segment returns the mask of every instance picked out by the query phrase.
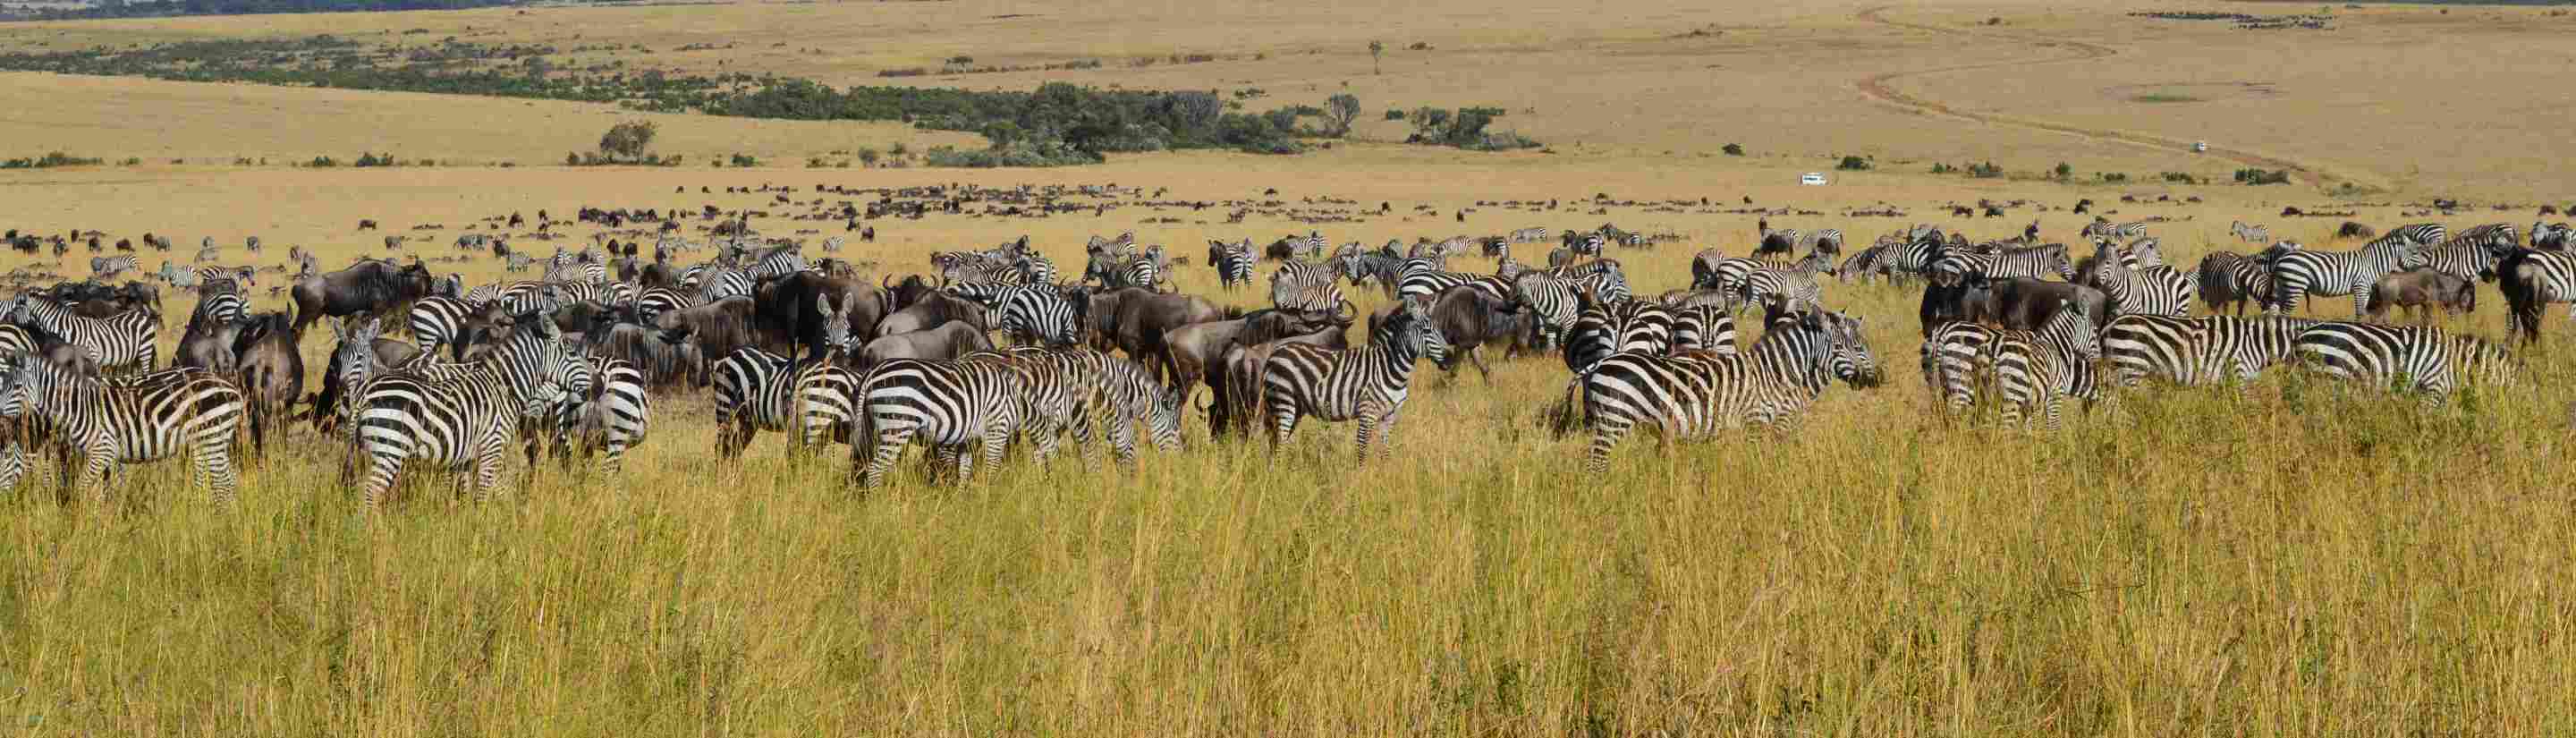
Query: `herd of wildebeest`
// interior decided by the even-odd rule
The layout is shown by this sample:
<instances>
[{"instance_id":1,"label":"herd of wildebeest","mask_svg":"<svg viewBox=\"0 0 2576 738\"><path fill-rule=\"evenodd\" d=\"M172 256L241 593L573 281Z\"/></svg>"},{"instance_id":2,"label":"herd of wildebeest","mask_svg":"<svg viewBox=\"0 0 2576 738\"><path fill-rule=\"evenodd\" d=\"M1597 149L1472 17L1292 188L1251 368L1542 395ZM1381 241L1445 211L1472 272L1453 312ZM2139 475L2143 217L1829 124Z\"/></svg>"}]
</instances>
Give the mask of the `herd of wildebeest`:
<instances>
[{"instance_id":1,"label":"herd of wildebeest","mask_svg":"<svg viewBox=\"0 0 2576 738\"><path fill-rule=\"evenodd\" d=\"M1121 462L1134 463L1137 428L1167 452L1183 446L1184 416L1203 416L1211 439L1265 434L1275 448L1306 418L1355 424L1361 460L1385 453L1420 363L1490 372L1486 354L1559 356L1570 373L1563 393L1536 411L1558 433L1589 432L1588 464L1604 468L1616 443L1638 425L1684 441L1736 428L1792 424L1830 385L1875 386L1884 375L1860 317L1828 307L1827 284L1920 289L1921 365L1930 393L1953 415L1997 409L2003 423L2058 425L2060 401L2143 384L2240 381L2285 364L2438 398L2467 382L2512 383L2520 360L2496 344L2423 325L2431 311L2474 311L2480 282L2497 284L2521 339L2538 340L2543 308L2576 299L2576 261L2566 224L2346 227L2358 249L2311 249L2238 222L2247 251L2209 253L2190 268L2166 263L2152 224L2093 220L2070 247L2043 239L2037 222L1996 240L1927 225L1894 228L1863 248L1846 248L1841 230L1756 227L1748 248L1700 250L1669 292L1634 293L1618 253L1673 241L1608 226L1333 246L1317 229L1268 241L1209 241L1201 263L1128 234L1089 239L1077 271L1063 270L1025 237L989 248L936 252L920 266L846 260L838 237L809 260L801 238L763 236L747 212L582 209L577 220L613 229L540 259L492 234L458 238L452 256L367 258L333 272L299 248L280 266L226 266L210 239L191 268L171 265L120 286L112 278L140 270L134 256L103 251L100 232L6 236L22 252L89 242L93 278L42 285L21 267L17 295L0 308L0 486L54 463L64 490L105 490L122 466L186 455L219 500L233 496L239 447L264 455L268 435L315 432L345 449L340 477L371 505L410 467L453 469L480 495L496 489L506 456L589 458L610 475L651 431L654 399L707 390L719 455L737 456L761 430L782 432L801 450L846 443L852 481L876 487L906 446L923 443L928 475L966 480L1018 442L1041 464L1068 432L1080 443L1098 429ZM1221 291L1267 290L1270 304L1250 310L1173 289L1183 270L1207 270ZM917 218L939 207L893 207L880 204L796 218L836 221L873 242L876 218ZM194 293L196 303L166 363L159 342L162 287ZM487 257L534 278L474 286L431 265ZM336 339L317 379L308 377L301 334L322 321ZM2315 296L2352 298L2352 322L2285 315ZM1016 218L1082 210L1034 197L1008 206ZM263 273L288 303L271 312L251 309ZM1344 288L1384 292L1386 306L1363 315ZM2415 312L2417 325L2382 323L2390 309ZM1520 247L1548 249L1540 265L1514 259ZM1465 259L1490 259L1493 269L1451 270ZM538 239L560 223L539 213ZM697 216L699 241L677 224Z\"/></svg>"}]
</instances>

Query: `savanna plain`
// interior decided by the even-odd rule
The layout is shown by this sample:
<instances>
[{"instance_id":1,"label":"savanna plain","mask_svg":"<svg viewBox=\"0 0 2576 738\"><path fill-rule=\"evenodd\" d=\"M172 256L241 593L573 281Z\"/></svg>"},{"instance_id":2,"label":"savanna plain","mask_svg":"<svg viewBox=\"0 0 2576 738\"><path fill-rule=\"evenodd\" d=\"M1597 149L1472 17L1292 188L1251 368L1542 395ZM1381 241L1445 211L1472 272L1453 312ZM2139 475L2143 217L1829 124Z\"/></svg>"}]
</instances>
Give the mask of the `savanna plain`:
<instances>
[{"instance_id":1,"label":"savanna plain","mask_svg":"<svg viewBox=\"0 0 2576 738\"><path fill-rule=\"evenodd\" d=\"M1790 735L2557 735L2576 730L2576 510L2567 498L2571 323L2553 310L2512 385L2464 390L2437 404L2279 369L2246 386L2119 390L2049 434L1945 417L1917 367L1919 287L1825 281L1825 305L1861 318L1886 382L1829 389L1796 426L1673 444L1632 437L1599 475L1540 419L1569 377L1556 355L1484 356L1493 373L1420 367L1386 457L1355 461L1351 425L1308 421L1285 447L1214 438L1191 416L1184 446L1120 469L1095 445L1042 467L1021 456L954 488L905 471L880 490L847 485L847 446L801 455L767 432L738 460L720 460L706 391L657 393L650 435L617 473L515 459L495 500L456 496L438 473L371 513L336 473L348 442L299 425L246 464L239 501L215 506L179 462L140 465L104 502L56 499L51 466L0 499L0 729L32 735L1745 734ZM276 267L293 244L335 269L363 256L450 258L457 235L500 231L537 256L611 235L595 223L501 229L486 218L593 207L747 210L761 235L821 242L842 220L793 220L828 187L1114 186L1144 190L1042 218L966 213L870 219L879 237L841 252L876 278L932 272L929 255L1027 238L1060 266L1078 270L1087 238L1127 232L1189 258L1173 287L1236 308L1266 307L1267 290L1224 291L1201 257L1208 241L1319 233L1336 244L1616 226L1672 240L1612 250L1641 295L1685 286L1697 250L1751 251L1757 225L1845 231L1851 249L1917 222L2002 239L2035 222L2044 240L2081 245L2077 200L2116 222L2146 221L2172 263L2250 250L2228 227L2241 220L2319 250L2359 247L2337 225L2526 223L2567 198L2571 92L2533 84L2567 64L2566 16L2535 7L2335 5L2327 28L2260 29L2131 15L2182 8L2267 16L2316 12L2307 4L1773 3L1734 2L1165 4L961 0L923 3L729 3L0 23L0 53L325 33L395 50L445 36L557 47L557 68L621 62L684 73L771 73L848 84L1026 90L1048 81L1145 90L1263 90L1249 108L1350 93L1367 107L1349 133L1292 156L1169 150L1046 169L947 169L883 152L983 146L980 136L883 122L761 120L546 100L0 71L0 159L61 151L100 163L0 171L0 227L162 234L181 248L140 254L146 272L212 238L226 263ZM1382 111L1486 106L1541 148L1484 152L1404 143L1411 126ZM653 121L678 166L562 166L625 120ZM22 285L85 277L87 252L0 255ZM2505 342L2504 298L2482 284L2478 310L2436 324ZM519 278L486 252L431 267L474 285ZM261 274L252 309L287 309L284 274ZM1001 71L878 76L965 56ZM165 288L164 356L194 298ZM312 387L332 345L317 327L301 345ZM411 166L291 166L388 151ZM2317 298L2307 314L2348 319L2348 299ZM1999 166L2001 177L1932 172L1934 164ZM2238 184L2244 168L2285 173L2287 184ZM1363 312L1391 303L1375 288L1350 289ZM2004 216L1953 216L1985 200Z\"/></svg>"}]
</instances>

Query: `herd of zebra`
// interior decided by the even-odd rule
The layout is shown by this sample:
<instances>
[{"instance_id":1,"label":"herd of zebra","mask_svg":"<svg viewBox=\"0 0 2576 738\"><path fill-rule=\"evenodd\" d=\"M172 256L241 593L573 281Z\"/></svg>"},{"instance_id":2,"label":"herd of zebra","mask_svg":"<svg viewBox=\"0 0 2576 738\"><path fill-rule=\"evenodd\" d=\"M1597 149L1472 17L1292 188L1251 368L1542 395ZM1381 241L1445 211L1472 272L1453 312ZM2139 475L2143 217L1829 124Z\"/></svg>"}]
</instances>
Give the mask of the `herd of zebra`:
<instances>
[{"instance_id":1,"label":"herd of zebra","mask_svg":"<svg viewBox=\"0 0 2576 738\"><path fill-rule=\"evenodd\" d=\"M1079 276L1064 275L1025 238L989 249L934 253L927 274L863 281L843 263L808 263L795 246L728 245L711 260L681 267L659 248L651 264L558 251L540 279L464 288L460 277L374 259L296 282L297 311L254 313L242 290L250 271L196 274L198 303L171 368L159 367L157 302L65 287L21 292L0 310L0 486L12 486L46 458L61 464L64 488L96 488L125 465L187 455L219 501L236 488L235 447L304 419L345 448L342 477L373 508L409 465L453 468L478 496L495 491L514 443L533 465L542 453L595 456L608 474L649 434L656 395L710 386L718 455L738 457L760 431L783 432L797 449L848 444L852 483L877 488L908 445L926 444L929 475L965 481L1022 441L1044 463L1067 434L1085 444L1097 425L1122 464L1135 463L1138 425L1157 448L1177 451L1197 383L1215 395L1204 411L1212 439L1262 429L1276 448L1306 419L1355 424L1359 459L1383 456L1423 359L1448 372L1486 348L1560 356L1571 375L1552 418L1559 432L1588 431L1587 465L1604 469L1616 444L1642 425L1673 441L1795 423L1832 384L1875 387L1884 375L1860 317L1827 307L1824 280L1923 284L1921 369L1939 404L1958 412L1994 403L2007 424L2059 424L2059 403L2156 378L2186 385L2247 378L2292 361L2341 377L2404 381L2435 398L2467 381L2512 382L2518 359L2493 343L2432 328L2284 317L2308 296L2353 296L2357 318L2424 278L2497 281L2525 338L2537 340L2539 308L2576 300L2576 256L2566 251L2567 225L2534 225L2528 244L2513 226L2400 226L2352 251L2311 250L2238 223L2233 232L2262 250L2207 255L2191 273L2167 264L2147 224L2097 221L2082 231L2094 248L2080 261L2031 226L2013 238L1979 243L1928 225L1898 231L1846 256L1840 230L1774 231L1765 221L1745 257L1710 248L1692 257L1688 287L1639 295L1607 247L1652 248L1603 229L1562 232L1546 267L1515 262L1513 244L1545 241L1545 231L1331 248L1319 233L1283 239L1256 255L1252 240L1210 241L1205 263L1223 291L1248 290L1267 261L1269 307L1245 311L1172 289L1184 260L1126 234L1090 239ZM326 316L337 339L317 393L303 394L297 332ZM1361 317L1344 286L1386 293L1355 346L1346 337ZM1471 254L1495 260L1491 272L1451 271L1448 262ZM1749 311L1759 317L1758 337L1737 327ZM2187 316L2195 295L2213 314ZM2268 315L2243 317L2248 300Z\"/></svg>"}]
</instances>

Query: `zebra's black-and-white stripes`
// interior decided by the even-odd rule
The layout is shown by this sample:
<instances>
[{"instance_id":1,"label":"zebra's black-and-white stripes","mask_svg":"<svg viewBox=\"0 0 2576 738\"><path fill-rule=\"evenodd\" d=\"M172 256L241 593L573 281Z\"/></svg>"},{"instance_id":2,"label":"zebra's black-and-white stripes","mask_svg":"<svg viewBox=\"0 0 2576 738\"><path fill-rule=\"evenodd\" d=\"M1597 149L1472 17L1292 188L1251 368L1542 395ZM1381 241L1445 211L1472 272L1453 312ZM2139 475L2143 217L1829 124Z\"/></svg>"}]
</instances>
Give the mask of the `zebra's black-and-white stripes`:
<instances>
[{"instance_id":1,"label":"zebra's black-and-white stripes","mask_svg":"<svg viewBox=\"0 0 2576 738\"><path fill-rule=\"evenodd\" d=\"M2372 286L2386 274L2423 265L2426 259L2421 252L2423 243L2413 239L2424 235L2441 233L2441 227L2432 223L2398 228L2353 252L2330 252L2276 247L2270 251L2269 267L2273 278L2272 301L2266 304L2267 312L2277 314L2297 309L2305 297L2311 294L2328 296L2351 295L2356 318L2364 313Z\"/></svg>"},{"instance_id":2,"label":"zebra's black-and-white stripes","mask_svg":"<svg viewBox=\"0 0 2576 738\"><path fill-rule=\"evenodd\" d=\"M2250 225L2240 221L2232 221L2230 228L2232 234L2239 239L2248 243L2261 244L2268 244L2272 241L2267 228L2260 225Z\"/></svg>"},{"instance_id":3,"label":"zebra's black-and-white stripes","mask_svg":"<svg viewBox=\"0 0 2576 738\"><path fill-rule=\"evenodd\" d=\"M2196 284L2199 298L2214 314L2233 304L2237 316L2242 316L2248 303L2267 304L2272 290L2272 276L2264 260L2228 252L2216 252L2203 257L2196 268Z\"/></svg>"},{"instance_id":4,"label":"zebra's black-and-white stripes","mask_svg":"<svg viewBox=\"0 0 2576 738\"><path fill-rule=\"evenodd\" d=\"M599 470L612 474L620 470L625 454L647 438L651 419L651 404L645 374L633 364L621 359L593 356L588 359L592 377L591 390L585 395L567 394L556 420L555 452L568 462L577 447L582 455L599 454Z\"/></svg>"},{"instance_id":5,"label":"zebra's black-and-white stripes","mask_svg":"<svg viewBox=\"0 0 2576 738\"><path fill-rule=\"evenodd\" d=\"M427 366L427 361L372 376L356 392L352 451L363 453L369 463L362 489L365 503L371 510L408 461L473 469L472 484L479 498L496 489L507 444L519 435L523 420L551 420L567 397L586 394L591 384L587 354L563 340L551 321L536 321L536 330L520 330L475 364Z\"/></svg>"},{"instance_id":6,"label":"zebra's black-and-white stripes","mask_svg":"<svg viewBox=\"0 0 2576 738\"><path fill-rule=\"evenodd\" d=\"M2576 252L2524 249L2508 255L2498 267L2500 289L2508 300L2513 334L2527 342L2537 342L2541 336L2541 319L2548 306L2557 303L2576 303ZM2571 304L2570 319L2576 321L2576 304Z\"/></svg>"},{"instance_id":7,"label":"zebra's black-and-white stripes","mask_svg":"<svg viewBox=\"0 0 2576 738\"><path fill-rule=\"evenodd\" d=\"M1335 271L1330 264L1322 262L1291 260L1280 264L1270 277L1273 308L1311 315L1326 313L1337 310L1345 299L1336 281Z\"/></svg>"},{"instance_id":8,"label":"zebra's black-and-white stripes","mask_svg":"<svg viewBox=\"0 0 2576 738\"><path fill-rule=\"evenodd\" d=\"M1219 240L1210 240L1209 265L1219 273L1221 289L1230 290L1249 286L1252 280L1253 268L1256 258L1248 238L1232 244Z\"/></svg>"},{"instance_id":9,"label":"zebra's black-and-white stripes","mask_svg":"<svg viewBox=\"0 0 2576 738\"><path fill-rule=\"evenodd\" d=\"M2133 387L2149 376L2184 386L2210 384L2227 380L2250 381L2262 371L2291 357L2294 337L2319 321L2285 317L2244 318L2217 316L2198 318L2131 315L2118 317L2103 328L2101 335L2102 352L2116 386Z\"/></svg>"},{"instance_id":10,"label":"zebra's black-and-white stripes","mask_svg":"<svg viewBox=\"0 0 2576 738\"><path fill-rule=\"evenodd\" d=\"M415 344L426 354L435 355L441 346L452 346L463 337L462 332L469 317L478 312L482 306L457 297L431 296L415 301L407 316L407 323Z\"/></svg>"},{"instance_id":11,"label":"zebra's black-and-white stripes","mask_svg":"<svg viewBox=\"0 0 2576 738\"><path fill-rule=\"evenodd\" d=\"M859 415L852 441L852 474L866 488L878 487L904 447L917 437L931 447L936 466L954 466L960 484L971 480L976 462L967 452L969 444L980 443L986 466L998 466L1012 436L1019 430L1026 409L1024 369L1013 360L944 360L892 359L872 368L858 391Z\"/></svg>"},{"instance_id":12,"label":"zebra's black-and-white stripes","mask_svg":"<svg viewBox=\"0 0 2576 738\"><path fill-rule=\"evenodd\" d=\"M1262 366L1262 409L1271 422L1271 444L1274 449L1291 437L1300 419L1309 415L1328 422L1357 421L1357 449L1360 460L1368 459L1371 441L1382 433L1391 433L1407 397L1416 359L1445 360L1447 341L1419 300L1404 300L1402 308L1375 328L1367 347L1343 350L1293 343L1277 347Z\"/></svg>"},{"instance_id":13,"label":"zebra's black-and-white stripes","mask_svg":"<svg viewBox=\"0 0 2576 738\"><path fill-rule=\"evenodd\" d=\"M104 500L108 490L103 478L117 465L161 460L187 451L196 467L198 482L206 486L218 503L230 504L239 484L233 464L235 438L245 423L248 406L238 386L218 375L189 368L151 376L150 381L114 382L85 377L34 355L19 355L0 382L0 420L41 427L47 442L83 460L75 488L95 487L98 499Z\"/></svg>"},{"instance_id":14,"label":"zebra's black-and-white stripes","mask_svg":"<svg viewBox=\"0 0 2576 738\"><path fill-rule=\"evenodd\" d=\"M1604 359L1583 377L1583 409L1593 436L1585 458L1588 470L1606 472L1612 448L1638 425L1659 427L1666 441L1703 439L1728 428L1785 425L1801 414L1835 378L1860 386L1876 381L1877 369L1862 340L1862 321L1836 313L1807 311L1793 313L1766 330L1764 336L1742 354L1691 353L1669 356L1624 351Z\"/></svg>"},{"instance_id":15,"label":"zebra's black-and-white stripes","mask_svg":"<svg viewBox=\"0 0 2576 738\"><path fill-rule=\"evenodd\" d=\"M1930 332L1920 350L1920 357L1927 385L1941 405L1954 414L1967 411L1975 405L1981 393L1991 382L1991 350L1999 336L1999 330L1972 322L1955 321L1940 325Z\"/></svg>"},{"instance_id":16,"label":"zebra's black-and-white stripes","mask_svg":"<svg viewBox=\"0 0 2576 738\"><path fill-rule=\"evenodd\" d=\"M133 368L149 371L156 367L159 318L147 309L136 309L105 318L91 318L72 313L62 303L23 293L10 303L5 319L9 322L31 325L81 349L103 368Z\"/></svg>"},{"instance_id":17,"label":"zebra's black-and-white stripes","mask_svg":"<svg viewBox=\"0 0 2576 738\"><path fill-rule=\"evenodd\" d=\"M1021 344L1069 345L1080 342L1084 325L1083 303L1067 296L1061 288L1050 284L1002 286L987 304L1000 314L996 327Z\"/></svg>"},{"instance_id":18,"label":"zebra's black-and-white stripes","mask_svg":"<svg viewBox=\"0 0 2576 738\"><path fill-rule=\"evenodd\" d=\"M1990 349L1995 387L2002 401L2004 425L2019 426L2027 419L2041 421L2045 430L2053 432L2060 428L2061 398L2074 397L2090 402L2100 397L2099 373L2095 363L2102 353L2094 334L2094 323L2078 303L2062 300L2056 314L2037 331L2006 330L1998 332Z\"/></svg>"},{"instance_id":19,"label":"zebra's black-and-white stripes","mask_svg":"<svg viewBox=\"0 0 2576 738\"><path fill-rule=\"evenodd\" d=\"M2521 246L2517 229L2508 224L2497 223L2477 226L2461 231L2439 244L2420 249L2426 267L2467 280L2492 280L2496 263Z\"/></svg>"},{"instance_id":20,"label":"zebra's black-and-white stripes","mask_svg":"<svg viewBox=\"0 0 2576 738\"><path fill-rule=\"evenodd\" d=\"M2106 241L2100 241L2086 282L2104 292L2113 315L2138 314L2180 316L2186 314L2194 289L2193 281L2168 266L2134 268L2128 265L2118 247Z\"/></svg>"},{"instance_id":21,"label":"zebra's black-and-white stripes","mask_svg":"<svg viewBox=\"0 0 2576 738\"><path fill-rule=\"evenodd\" d=\"M132 255L109 256L93 257L90 262L93 273L93 279L106 279L127 271L139 271L139 260Z\"/></svg>"},{"instance_id":22,"label":"zebra's black-and-white stripes","mask_svg":"<svg viewBox=\"0 0 2576 738\"><path fill-rule=\"evenodd\" d=\"M2297 354L2306 365L2319 372L2342 379L2366 381L2386 386L2401 380L2405 384L2392 389L2424 391L2427 400L2436 400L2459 386L2463 380L2498 385L2512 383L2519 367L2517 359L2498 346L2473 337L2420 326L2396 326L2349 322L2322 322L2299 333L2294 342Z\"/></svg>"}]
</instances>

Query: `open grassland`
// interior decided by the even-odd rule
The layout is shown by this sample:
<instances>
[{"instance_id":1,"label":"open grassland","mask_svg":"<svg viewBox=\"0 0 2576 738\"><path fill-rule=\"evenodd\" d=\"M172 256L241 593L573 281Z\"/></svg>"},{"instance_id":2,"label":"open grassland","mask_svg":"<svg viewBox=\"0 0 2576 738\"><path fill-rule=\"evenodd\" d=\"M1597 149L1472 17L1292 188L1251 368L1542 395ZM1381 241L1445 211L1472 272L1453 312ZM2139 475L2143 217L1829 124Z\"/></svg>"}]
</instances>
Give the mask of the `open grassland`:
<instances>
[{"instance_id":1,"label":"open grassland","mask_svg":"<svg viewBox=\"0 0 2576 738\"><path fill-rule=\"evenodd\" d=\"M2541 8L2333 7L2332 30L2242 30L2229 23L2131 17L2149 5L2073 8L2018 0L1898 6L1872 2L1691 4L1659 0L1514 6L1440 0L1389 12L1376 3L1334 2L1269 5L1092 4L1075 9L996 0L931 3L800 3L551 8L0 24L0 51L45 52L190 40L299 38L324 33L406 53L445 42L552 46L551 67L697 75L776 74L825 82L1025 90L1050 81L1135 89L1263 91L1245 104L1252 112L1352 92L1367 106L1356 137L1400 141L1408 129L1377 114L1386 108L1493 106L1509 113L1495 126L1540 140L1567 156L1692 160L1739 142L1753 158L1813 168L1850 153L1907 169L1985 161L2032 173L2066 161L2082 172L2225 174L2243 166L2297 170L2301 184L2495 198L2568 190L2576 181L2545 163L2575 154L2552 127L2574 104L2566 92L2525 84L2563 67L2569 54L2552 41L2575 19ZM287 157L354 156L355 150L450 151L479 160L547 164L596 135L603 106L408 100L408 96L158 85L133 79L59 85L0 77L0 89L49 103L0 117L0 141L111 158L175 149L220 160L300 148ZM796 160L886 138L884 128L765 128L735 121L688 124ZM157 126L164 104L241 126ZM959 56L964 70L1100 61L1099 68L941 74ZM2189 104L2139 98L2138 89L2183 91ZM2309 12L2291 5L2260 4L2245 13ZM2210 155L2184 153L2191 141L2211 141ZM880 78L878 72L913 69L928 76ZM1386 44L1382 61L1367 53L1370 40ZM719 144L672 149L697 157Z\"/></svg>"},{"instance_id":2,"label":"open grassland","mask_svg":"<svg viewBox=\"0 0 2576 738\"><path fill-rule=\"evenodd\" d=\"M1554 439L1535 422L1566 376L1556 357L1506 360L1490 379L1425 371L1386 461L1353 468L1349 425L1309 423L1286 449L1208 441L1193 420L1190 449L1117 472L1097 455L1040 469L1020 460L962 490L902 481L867 495L845 486L847 448L796 461L771 433L738 464L714 460L704 394L660 397L653 437L614 479L544 467L507 500L458 501L435 474L371 519L336 479L337 442L300 431L250 470L239 507L217 510L162 464L104 507L23 489L0 504L0 717L46 732L142 734L966 734L1809 733L1851 735L2548 734L2575 723L2565 578L2576 544L2564 487L2570 358L2538 350L2520 387L2474 391L2440 408L2280 373L2249 388L2127 393L2050 438L1940 420L1916 370L1913 289L1829 285L1828 302L1865 318L1887 385L1830 391L1800 428L1666 448L1632 437L1606 477L1576 472L1582 439ZM449 225L411 248L433 255L477 217L583 205L761 207L769 195L722 195L722 186L1076 183L1170 186L1175 199L1333 196L1394 206L1397 216L1315 227L1337 242L1599 224L1689 237L1653 251L1619 251L1641 293L1680 286L1695 248L1749 249L1753 216L1575 205L1590 193L1802 206L1831 214L1773 218L1783 227L1841 226L1859 244L1901 221L1842 217L1840 209L1883 202L1996 237L2034 218L2057 240L2086 220L2059 210L1970 223L1938 217L1938 202L2097 194L2051 184L1855 176L1830 189L1783 187L1790 171L1732 174L1666 164L1349 149L1298 159L1173 154L1046 172L701 170L67 171L0 183L27 227L243 237L319 250L330 266L378 249L347 229L360 218ZM923 270L931 249L987 246L1024 233L1061 265L1078 264L1082 238L1129 229L1193 258L1208 237L1267 239L1310 226L1273 218L1126 207L1102 216L879 220L881 243L844 254L896 273ZM2256 189L2227 187L2203 205L2104 205L2120 218L2175 217L2155 229L2177 263L2232 244L2225 223L2243 217L2324 249L2330 220L2279 221ZM1560 211L1453 210L1479 199L1551 198ZM1247 307L1267 293L1221 294L1203 266L1178 286ZM2494 302L2455 328L2500 335ZM453 266L478 282L503 277L488 257ZM775 236L811 226L771 217L753 224ZM2368 208L2357 219L2390 226L2394 208ZM317 374L327 333L304 344ZM12 253L0 265L51 268Z\"/></svg>"}]
</instances>

